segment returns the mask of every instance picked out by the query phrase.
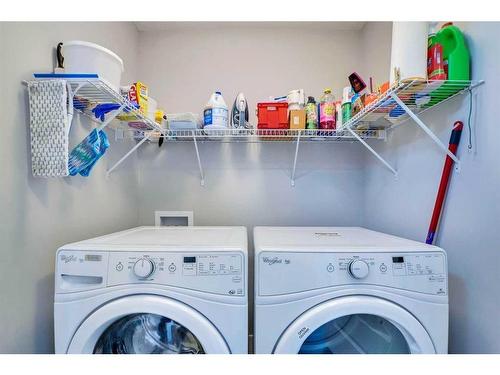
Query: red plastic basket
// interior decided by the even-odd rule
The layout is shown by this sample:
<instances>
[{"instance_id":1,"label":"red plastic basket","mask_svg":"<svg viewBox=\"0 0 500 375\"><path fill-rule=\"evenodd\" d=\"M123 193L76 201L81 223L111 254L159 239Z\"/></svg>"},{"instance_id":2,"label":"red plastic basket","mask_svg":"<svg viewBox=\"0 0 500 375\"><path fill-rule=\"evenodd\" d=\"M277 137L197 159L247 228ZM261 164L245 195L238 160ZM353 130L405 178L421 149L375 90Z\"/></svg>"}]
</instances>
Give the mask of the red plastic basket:
<instances>
[{"instance_id":1,"label":"red plastic basket","mask_svg":"<svg viewBox=\"0 0 500 375\"><path fill-rule=\"evenodd\" d=\"M289 129L288 118L288 103L280 102L266 102L264 103L258 103L257 105L258 129Z\"/></svg>"}]
</instances>

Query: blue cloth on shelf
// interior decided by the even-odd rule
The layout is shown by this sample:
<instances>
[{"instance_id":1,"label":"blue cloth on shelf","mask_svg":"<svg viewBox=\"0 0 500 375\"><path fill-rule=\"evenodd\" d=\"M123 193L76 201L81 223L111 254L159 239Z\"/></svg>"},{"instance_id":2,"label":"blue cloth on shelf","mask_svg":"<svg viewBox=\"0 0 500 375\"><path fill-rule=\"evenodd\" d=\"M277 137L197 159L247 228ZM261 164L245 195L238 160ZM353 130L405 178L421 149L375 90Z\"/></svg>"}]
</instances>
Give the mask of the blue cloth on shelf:
<instances>
[{"instance_id":1,"label":"blue cloth on shelf","mask_svg":"<svg viewBox=\"0 0 500 375\"><path fill-rule=\"evenodd\" d=\"M72 176L79 174L86 177L89 176L91 170L95 164L104 154L110 145L106 133L102 130L95 129L71 151L69 158L69 174Z\"/></svg>"}]
</instances>

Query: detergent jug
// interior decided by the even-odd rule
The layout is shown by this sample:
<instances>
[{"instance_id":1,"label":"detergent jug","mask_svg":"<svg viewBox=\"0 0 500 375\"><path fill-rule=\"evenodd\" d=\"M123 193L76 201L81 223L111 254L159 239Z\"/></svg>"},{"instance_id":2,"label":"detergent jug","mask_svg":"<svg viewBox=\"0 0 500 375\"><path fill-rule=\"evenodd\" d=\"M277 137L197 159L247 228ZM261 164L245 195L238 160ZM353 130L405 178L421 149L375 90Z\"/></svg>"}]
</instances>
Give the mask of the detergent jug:
<instances>
[{"instance_id":1,"label":"detergent jug","mask_svg":"<svg viewBox=\"0 0 500 375\"><path fill-rule=\"evenodd\" d=\"M444 66L444 74L446 81L438 88L430 93L431 99L425 106L426 107L434 105L450 97L468 86L470 78L470 54L465 42L465 38L459 28L455 26L451 23L447 23L438 31L432 41L442 46L442 55Z\"/></svg>"},{"instance_id":2,"label":"detergent jug","mask_svg":"<svg viewBox=\"0 0 500 375\"><path fill-rule=\"evenodd\" d=\"M435 35L435 42L443 46L443 56L445 73L448 80L470 80L470 56L469 51L466 45L464 36L460 29L450 22L443 25L440 31Z\"/></svg>"},{"instance_id":3,"label":"detergent jug","mask_svg":"<svg viewBox=\"0 0 500 375\"><path fill-rule=\"evenodd\" d=\"M208 102L205 107L204 112L204 128L221 129L228 128L228 108L220 92L216 90L211 96Z\"/></svg>"}]
</instances>

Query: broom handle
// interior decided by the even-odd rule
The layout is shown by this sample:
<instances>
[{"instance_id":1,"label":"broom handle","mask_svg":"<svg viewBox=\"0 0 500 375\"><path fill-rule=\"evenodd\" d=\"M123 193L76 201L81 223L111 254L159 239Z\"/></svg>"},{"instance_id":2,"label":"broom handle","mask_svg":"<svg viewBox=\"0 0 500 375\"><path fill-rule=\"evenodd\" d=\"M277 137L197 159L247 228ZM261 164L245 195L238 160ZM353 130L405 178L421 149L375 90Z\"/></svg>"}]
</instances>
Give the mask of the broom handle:
<instances>
[{"instance_id":1,"label":"broom handle","mask_svg":"<svg viewBox=\"0 0 500 375\"><path fill-rule=\"evenodd\" d=\"M453 161L449 155L447 155L445 161L441 179L431 220L426 241L427 244L432 244L436 233L443 205L446 195L447 188L453 165ZM449 151L456 155L463 127L463 123L457 120L454 124L449 143Z\"/></svg>"}]
</instances>

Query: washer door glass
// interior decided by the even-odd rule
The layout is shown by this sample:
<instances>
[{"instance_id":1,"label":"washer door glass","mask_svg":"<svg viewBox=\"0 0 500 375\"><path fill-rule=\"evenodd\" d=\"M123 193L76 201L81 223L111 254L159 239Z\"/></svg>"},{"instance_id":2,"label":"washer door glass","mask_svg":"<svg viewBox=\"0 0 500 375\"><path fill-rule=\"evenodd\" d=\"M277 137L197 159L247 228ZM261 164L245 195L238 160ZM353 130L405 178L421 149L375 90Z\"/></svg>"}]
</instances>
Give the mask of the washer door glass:
<instances>
[{"instance_id":1,"label":"washer door glass","mask_svg":"<svg viewBox=\"0 0 500 375\"><path fill-rule=\"evenodd\" d=\"M300 348L299 354L356 354L360 353L377 354L408 354L411 352L408 344L405 338L401 332L396 326L386 319L375 315L367 314L354 314L341 317L324 324L311 333Z\"/></svg>"},{"instance_id":2,"label":"washer door glass","mask_svg":"<svg viewBox=\"0 0 500 375\"><path fill-rule=\"evenodd\" d=\"M94 350L93 354L204 354L204 350L200 342L187 328L168 318L154 314L139 313L123 317L112 324L103 332L96 344Z\"/></svg>"}]
</instances>

